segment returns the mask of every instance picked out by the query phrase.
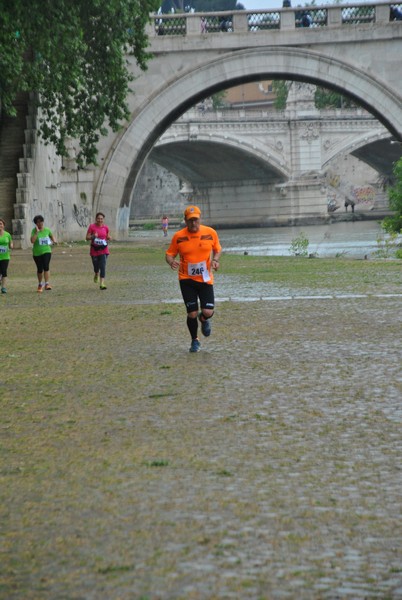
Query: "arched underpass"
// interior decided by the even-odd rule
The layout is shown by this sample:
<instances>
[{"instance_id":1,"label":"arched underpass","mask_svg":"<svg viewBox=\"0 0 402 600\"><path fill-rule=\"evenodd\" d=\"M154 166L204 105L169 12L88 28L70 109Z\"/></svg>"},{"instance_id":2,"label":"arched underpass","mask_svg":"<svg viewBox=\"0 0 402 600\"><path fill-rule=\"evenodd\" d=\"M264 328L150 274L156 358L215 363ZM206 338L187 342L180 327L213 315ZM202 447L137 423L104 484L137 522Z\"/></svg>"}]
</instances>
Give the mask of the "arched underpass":
<instances>
[{"instance_id":1,"label":"arched underpass","mask_svg":"<svg viewBox=\"0 0 402 600\"><path fill-rule=\"evenodd\" d=\"M195 184L207 184L224 180L237 181L255 180L257 179L267 181L271 183L277 183L284 180L284 174L275 169L266 161L257 158L246 151L220 143L199 141L195 142L180 142L157 146L151 151L150 158L168 170L173 172L183 179Z\"/></svg>"}]
</instances>

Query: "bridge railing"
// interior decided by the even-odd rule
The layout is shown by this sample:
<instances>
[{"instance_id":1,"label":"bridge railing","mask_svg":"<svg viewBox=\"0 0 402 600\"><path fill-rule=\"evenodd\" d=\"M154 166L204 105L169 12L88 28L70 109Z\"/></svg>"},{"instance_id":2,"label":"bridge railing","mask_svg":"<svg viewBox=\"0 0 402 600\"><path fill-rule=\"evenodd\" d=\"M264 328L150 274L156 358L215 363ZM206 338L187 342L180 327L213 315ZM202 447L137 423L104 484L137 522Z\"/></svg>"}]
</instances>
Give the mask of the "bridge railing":
<instances>
[{"instance_id":1,"label":"bridge railing","mask_svg":"<svg viewBox=\"0 0 402 600\"><path fill-rule=\"evenodd\" d=\"M315 28L383 23L402 20L402 3L398 4L385 2L377 3L317 6L289 8L270 10L237 11L233 12L224 11L213 12L151 15L151 26L148 30L148 35L178 36L221 33L240 33L273 30L304 28Z\"/></svg>"},{"instance_id":2,"label":"bridge railing","mask_svg":"<svg viewBox=\"0 0 402 600\"><path fill-rule=\"evenodd\" d=\"M186 123L190 121L205 122L213 122L217 121L242 123L243 122L252 122L261 120L266 121L268 114L270 121L281 121L290 119L287 110L257 109L240 109L231 107L215 109L202 109L201 105L197 105L184 113L175 123ZM377 122L377 118L361 107L341 109L320 109L317 116L323 119L330 120L352 120Z\"/></svg>"}]
</instances>

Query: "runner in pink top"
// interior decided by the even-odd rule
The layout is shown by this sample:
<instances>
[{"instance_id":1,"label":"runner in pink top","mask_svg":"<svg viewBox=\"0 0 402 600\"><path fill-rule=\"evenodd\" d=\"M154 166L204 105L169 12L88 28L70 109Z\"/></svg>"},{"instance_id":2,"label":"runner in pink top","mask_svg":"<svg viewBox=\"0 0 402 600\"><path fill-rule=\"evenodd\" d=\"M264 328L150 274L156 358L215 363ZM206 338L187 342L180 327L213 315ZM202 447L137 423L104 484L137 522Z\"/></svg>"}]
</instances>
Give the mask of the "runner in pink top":
<instances>
[{"instance_id":1,"label":"runner in pink top","mask_svg":"<svg viewBox=\"0 0 402 600\"><path fill-rule=\"evenodd\" d=\"M95 223L89 225L86 236L86 241L91 241L90 248L90 255L92 260L94 271L94 282L96 283L100 282L100 289L103 290L108 289L105 283L106 269L106 263L109 252L108 242L111 239L108 226L104 224L105 214L98 212L95 219Z\"/></svg>"},{"instance_id":2,"label":"runner in pink top","mask_svg":"<svg viewBox=\"0 0 402 600\"><path fill-rule=\"evenodd\" d=\"M168 234L168 225L169 221L167 216L165 214L162 218L162 230L165 238Z\"/></svg>"}]
</instances>

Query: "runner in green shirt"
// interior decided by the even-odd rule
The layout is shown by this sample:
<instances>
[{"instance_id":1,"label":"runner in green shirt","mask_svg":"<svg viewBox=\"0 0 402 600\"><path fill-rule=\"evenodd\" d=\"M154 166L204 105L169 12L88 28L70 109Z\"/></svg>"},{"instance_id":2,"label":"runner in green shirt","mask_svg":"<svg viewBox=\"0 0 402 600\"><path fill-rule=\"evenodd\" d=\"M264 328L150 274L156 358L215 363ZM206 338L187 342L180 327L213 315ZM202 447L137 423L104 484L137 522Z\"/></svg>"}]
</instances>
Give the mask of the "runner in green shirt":
<instances>
[{"instance_id":1,"label":"runner in green shirt","mask_svg":"<svg viewBox=\"0 0 402 600\"><path fill-rule=\"evenodd\" d=\"M0 270L1 292L3 294L7 293L6 282L7 284L7 272L10 259L10 250L13 249L13 243L11 235L5 230L5 221L0 217Z\"/></svg>"},{"instance_id":2,"label":"runner in green shirt","mask_svg":"<svg viewBox=\"0 0 402 600\"><path fill-rule=\"evenodd\" d=\"M37 267L38 287L37 289L38 293L42 293L44 286L46 290L51 290L49 265L51 258L51 245L57 243L50 229L44 226L44 219L42 215L36 215L33 220L35 227L31 233L31 242L33 245L33 258Z\"/></svg>"}]
</instances>

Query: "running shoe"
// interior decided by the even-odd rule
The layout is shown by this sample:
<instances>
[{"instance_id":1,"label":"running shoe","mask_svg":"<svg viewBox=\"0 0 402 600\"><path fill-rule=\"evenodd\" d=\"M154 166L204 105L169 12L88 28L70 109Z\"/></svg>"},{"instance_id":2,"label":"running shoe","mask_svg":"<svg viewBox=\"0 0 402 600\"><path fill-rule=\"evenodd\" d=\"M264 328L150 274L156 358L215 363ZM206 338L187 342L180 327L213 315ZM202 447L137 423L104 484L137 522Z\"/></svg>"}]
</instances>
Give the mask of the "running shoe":
<instances>
[{"instance_id":1,"label":"running shoe","mask_svg":"<svg viewBox=\"0 0 402 600\"><path fill-rule=\"evenodd\" d=\"M45 290L52 290L52 288L50 284L48 283L46 283L45 286Z\"/></svg>"},{"instance_id":2,"label":"running shoe","mask_svg":"<svg viewBox=\"0 0 402 600\"><path fill-rule=\"evenodd\" d=\"M7 292L7 289L4 287L1 288L1 293L4 294L8 293Z\"/></svg>"},{"instance_id":3,"label":"running shoe","mask_svg":"<svg viewBox=\"0 0 402 600\"><path fill-rule=\"evenodd\" d=\"M43 286L40 284L39 283L37 290L38 293L42 293L43 291Z\"/></svg>"},{"instance_id":4,"label":"running shoe","mask_svg":"<svg viewBox=\"0 0 402 600\"><path fill-rule=\"evenodd\" d=\"M203 313L200 313L199 316L199 320L201 324L201 329L202 333L205 337L209 337L211 333L211 326L210 319L209 319L205 321L201 320L201 314Z\"/></svg>"},{"instance_id":5,"label":"running shoe","mask_svg":"<svg viewBox=\"0 0 402 600\"><path fill-rule=\"evenodd\" d=\"M191 345L189 351L195 353L195 352L199 352L201 348L201 345L198 339L194 339L193 341L192 339Z\"/></svg>"},{"instance_id":6,"label":"running shoe","mask_svg":"<svg viewBox=\"0 0 402 600\"><path fill-rule=\"evenodd\" d=\"M95 284L99 282L99 276L100 275L96 274L94 276L94 282Z\"/></svg>"},{"instance_id":7,"label":"running shoe","mask_svg":"<svg viewBox=\"0 0 402 600\"><path fill-rule=\"evenodd\" d=\"M106 290L107 288L107 286L103 284L101 285L100 286L100 290Z\"/></svg>"}]
</instances>

